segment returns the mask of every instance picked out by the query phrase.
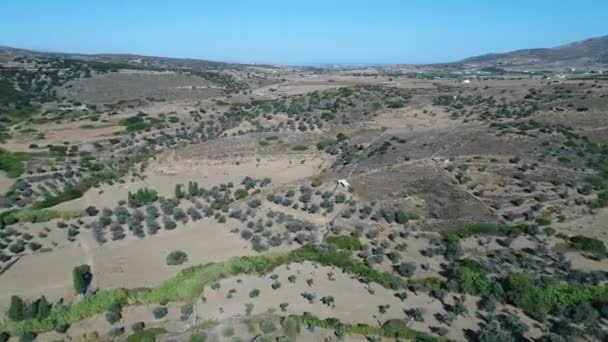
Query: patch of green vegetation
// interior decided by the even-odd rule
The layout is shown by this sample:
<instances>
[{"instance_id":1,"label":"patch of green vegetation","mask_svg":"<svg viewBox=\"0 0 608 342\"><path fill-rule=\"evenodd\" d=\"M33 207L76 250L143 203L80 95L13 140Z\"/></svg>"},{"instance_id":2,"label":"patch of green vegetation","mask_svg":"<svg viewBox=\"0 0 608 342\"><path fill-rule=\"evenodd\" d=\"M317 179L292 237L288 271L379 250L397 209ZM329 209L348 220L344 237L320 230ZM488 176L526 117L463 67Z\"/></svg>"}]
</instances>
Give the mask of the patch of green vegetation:
<instances>
[{"instance_id":1,"label":"patch of green vegetation","mask_svg":"<svg viewBox=\"0 0 608 342\"><path fill-rule=\"evenodd\" d=\"M581 235L577 235L570 238L571 247L576 250L590 253L598 257L606 257L608 254L606 247L603 241L593 238Z\"/></svg>"},{"instance_id":2,"label":"patch of green vegetation","mask_svg":"<svg viewBox=\"0 0 608 342\"><path fill-rule=\"evenodd\" d=\"M464 259L456 262L449 275L450 280L460 291L489 298L493 298L499 301L505 301L522 309L531 316L537 319L544 319L550 314L558 314L569 308L586 303L590 304L605 302L608 298L608 285L591 285L573 284L547 278L537 278L524 273L511 273L501 278L491 279L476 261L469 259Z\"/></svg>"},{"instance_id":3,"label":"patch of green vegetation","mask_svg":"<svg viewBox=\"0 0 608 342\"><path fill-rule=\"evenodd\" d=\"M345 250L361 250L362 246L361 242L355 237L351 236L343 235L338 236L331 236L326 239L327 244L335 245L337 248Z\"/></svg>"},{"instance_id":4,"label":"patch of green vegetation","mask_svg":"<svg viewBox=\"0 0 608 342\"><path fill-rule=\"evenodd\" d=\"M321 186L319 185L322 185L322 180L318 177L316 177L312 180L311 185L314 188Z\"/></svg>"},{"instance_id":5,"label":"patch of green vegetation","mask_svg":"<svg viewBox=\"0 0 608 342\"><path fill-rule=\"evenodd\" d=\"M157 336L162 335L167 333L166 329L162 328L151 328L137 331L127 337L126 342L154 342Z\"/></svg>"},{"instance_id":6,"label":"patch of green vegetation","mask_svg":"<svg viewBox=\"0 0 608 342\"><path fill-rule=\"evenodd\" d=\"M316 143L316 147L320 150L324 150L329 147L335 146L336 145L338 141L333 139L325 138L321 138L317 144Z\"/></svg>"},{"instance_id":7,"label":"patch of green vegetation","mask_svg":"<svg viewBox=\"0 0 608 342\"><path fill-rule=\"evenodd\" d=\"M591 203L591 207L594 208L603 208L608 207L608 191L601 191L603 192L599 192L597 196L597 200L596 200Z\"/></svg>"},{"instance_id":8,"label":"patch of green vegetation","mask_svg":"<svg viewBox=\"0 0 608 342\"><path fill-rule=\"evenodd\" d=\"M0 226L11 223L22 222L29 222L33 223L40 222L46 222L50 220L58 218L65 219L80 217L83 213L79 211L65 211L45 209L30 209L27 208L23 209L18 209L5 212L0 215Z\"/></svg>"},{"instance_id":9,"label":"patch of green vegetation","mask_svg":"<svg viewBox=\"0 0 608 342\"><path fill-rule=\"evenodd\" d=\"M547 218L538 218L535 221L538 225L543 226L547 226L551 224L551 220Z\"/></svg>"},{"instance_id":10,"label":"patch of green vegetation","mask_svg":"<svg viewBox=\"0 0 608 342\"><path fill-rule=\"evenodd\" d=\"M12 178L16 178L20 176L23 172L23 162L28 159L28 155L26 153L18 152L10 152L0 148L0 170L6 173L7 177Z\"/></svg>"},{"instance_id":11,"label":"patch of green vegetation","mask_svg":"<svg viewBox=\"0 0 608 342\"><path fill-rule=\"evenodd\" d=\"M436 337L424 332L417 331L404 325L385 324L381 327L373 326L361 323L354 325L343 323L334 318L321 319L309 314L299 316L293 315L288 318L296 321L303 326L324 328L334 330L334 333L338 339L343 339L346 334L357 334L367 336L382 336L387 338L419 340L424 341L445 341L444 337Z\"/></svg>"},{"instance_id":12,"label":"patch of green vegetation","mask_svg":"<svg viewBox=\"0 0 608 342\"><path fill-rule=\"evenodd\" d=\"M602 285L588 285L572 284L555 281L549 282L545 279L536 279L529 275L522 273L510 273L503 281L506 294L508 301L522 309L533 317L539 319L543 319L549 314L558 314L566 308L570 308L579 305L587 303L604 302L608 299L608 286Z\"/></svg>"},{"instance_id":13,"label":"patch of green vegetation","mask_svg":"<svg viewBox=\"0 0 608 342\"><path fill-rule=\"evenodd\" d=\"M142 112L137 114L137 115L122 119L119 122L120 125L125 126L127 132L135 132L147 130L151 129L151 128L160 126L164 121L158 118L153 118Z\"/></svg>"},{"instance_id":14,"label":"patch of green vegetation","mask_svg":"<svg viewBox=\"0 0 608 342\"><path fill-rule=\"evenodd\" d=\"M99 291L70 306L54 306L48 316L43 319L27 319L19 322L7 321L0 322L0 331L6 331L10 333L20 333L26 331L41 332L53 330L59 324L73 323L94 315L102 313L112 304L126 305L131 304L152 304L173 301L190 301L199 296L205 286L218 281L224 278L240 274L261 274L266 273L281 265L306 260L328 266L335 266L349 273L353 274L365 282L375 282L385 287L393 289L405 288L407 282L392 274L374 269L362 262L351 258L349 253L330 251L312 246L305 246L288 253L280 254L268 254L256 256L236 257L221 263L213 263L186 268L173 278L165 281L153 289L132 290L120 289L107 289Z\"/></svg>"},{"instance_id":15,"label":"patch of green vegetation","mask_svg":"<svg viewBox=\"0 0 608 342\"><path fill-rule=\"evenodd\" d=\"M94 129L95 127L94 125L90 124L83 124L85 125L81 125L80 128L83 129Z\"/></svg>"},{"instance_id":16,"label":"patch of green vegetation","mask_svg":"<svg viewBox=\"0 0 608 342\"><path fill-rule=\"evenodd\" d=\"M47 197L40 201L35 202L31 205L33 209L39 209L48 208L64 202L79 198L83 196L85 191L89 189L90 185L87 181L87 179L80 181L77 185L73 186L67 187L63 192L56 195Z\"/></svg>"},{"instance_id":17,"label":"patch of green vegetation","mask_svg":"<svg viewBox=\"0 0 608 342\"><path fill-rule=\"evenodd\" d=\"M291 150L296 151L304 151L308 149L308 147L304 145L296 145L292 146Z\"/></svg>"},{"instance_id":18,"label":"patch of green vegetation","mask_svg":"<svg viewBox=\"0 0 608 342\"><path fill-rule=\"evenodd\" d=\"M174 251L168 254L166 261L167 265L180 265L184 263L188 260L188 257L186 253L178 250L179 251Z\"/></svg>"},{"instance_id":19,"label":"patch of green vegetation","mask_svg":"<svg viewBox=\"0 0 608 342\"><path fill-rule=\"evenodd\" d=\"M480 235L509 236L515 236L523 233L524 231L522 226L511 226L499 225L488 223L477 223L460 227L447 229L441 232L441 233L444 238L449 237L454 237L458 239L462 239L473 236Z\"/></svg>"},{"instance_id":20,"label":"patch of green vegetation","mask_svg":"<svg viewBox=\"0 0 608 342\"><path fill-rule=\"evenodd\" d=\"M321 114L321 119L325 120L326 121L331 121L335 119L335 113L334 113L330 111L323 111Z\"/></svg>"},{"instance_id":21,"label":"patch of green vegetation","mask_svg":"<svg viewBox=\"0 0 608 342\"><path fill-rule=\"evenodd\" d=\"M145 204L154 202L158 199L158 195L155 190L144 187L139 189L135 193L128 192L128 202L130 206L135 207L139 207Z\"/></svg>"},{"instance_id":22,"label":"patch of green vegetation","mask_svg":"<svg viewBox=\"0 0 608 342\"><path fill-rule=\"evenodd\" d=\"M64 158L67 156L67 152L68 150L67 146L59 145L49 145L48 147L49 151L49 155L51 158L60 159Z\"/></svg>"}]
</instances>

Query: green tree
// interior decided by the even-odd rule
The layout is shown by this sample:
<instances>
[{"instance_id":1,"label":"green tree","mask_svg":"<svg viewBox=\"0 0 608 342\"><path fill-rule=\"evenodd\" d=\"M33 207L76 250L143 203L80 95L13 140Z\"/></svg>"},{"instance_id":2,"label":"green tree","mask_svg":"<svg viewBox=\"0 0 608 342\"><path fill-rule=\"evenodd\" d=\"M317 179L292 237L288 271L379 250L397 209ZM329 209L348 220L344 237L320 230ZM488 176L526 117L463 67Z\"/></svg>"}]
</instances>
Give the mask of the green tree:
<instances>
[{"instance_id":1,"label":"green tree","mask_svg":"<svg viewBox=\"0 0 608 342\"><path fill-rule=\"evenodd\" d=\"M73 277L73 283L76 293L80 294L84 294L91 282L93 276L90 270L90 265L81 265L74 268L72 273Z\"/></svg>"},{"instance_id":2,"label":"green tree","mask_svg":"<svg viewBox=\"0 0 608 342\"><path fill-rule=\"evenodd\" d=\"M10 306L8 312L8 316L10 320L15 321L20 321L24 319L24 313L25 305L22 299L18 296L13 296L11 297Z\"/></svg>"},{"instance_id":3,"label":"green tree","mask_svg":"<svg viewBox=\"0 0 608 342\"><path fill-rule=\"evenodd\" d=\"M186 253L182 251L178 250L179 251L174 251L169 254L166 259L166 261L167 265L180 265L187 261L188 257Z\"/></svg>"},{"instance_id":4,"label":"green tree","mask_svg":"<svg viewBox=\"0 0 608 342\"><path fill-rule=\"evenodd\" d=\"M38 302L37 307L37 313L36 318L40 320L44 319L45 318L50 314L51 310L51 305L47 300L45 296L43 296L36 302Z\"/></svg>"},{"instance_id":5,"label":"green tree","mask_svg":"<svg viewBox=\"0 0 608 342\"><path fill-rule=\"evenodd\" d=\"M502 329L496 322L493 322L484 326L478 331L477 336L477 342L514 342L514 338L510 332Z\"/></svg>"},{"instance_id":6,"label":"green tree","mask_svg":"<svg viewBox=\"0 0 608 342\"><path fill-rule=\"evenodd\" d=\"M156 319L160 319L166 316L168 312L167 308L162 306L160 306L153 309L153 314Z\"/></svg>"},{"instance_id":7,"label":"green tree","mask_svg":"<svg viewBox=\"0 0 608 342\"><path fill-rule=\"evenodd\" d=\"M175 197L179 199L183 198L185 194L184 193L182 190L182 188L181 184L176 184L175 187Z\"/></svg>"}]
</instances>

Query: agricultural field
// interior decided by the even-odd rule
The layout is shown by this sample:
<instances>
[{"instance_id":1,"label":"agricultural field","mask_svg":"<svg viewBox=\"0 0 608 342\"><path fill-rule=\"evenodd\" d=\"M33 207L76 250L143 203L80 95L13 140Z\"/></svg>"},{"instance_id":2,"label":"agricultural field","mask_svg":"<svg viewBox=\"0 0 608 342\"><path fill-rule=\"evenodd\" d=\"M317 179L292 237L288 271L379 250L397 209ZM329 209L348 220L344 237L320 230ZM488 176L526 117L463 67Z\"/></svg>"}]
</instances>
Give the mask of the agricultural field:
<instances>
[{"instance_id":1,"label":"agricultural field","mask_svg":"<svg viewBox=\"0 0 608 342\"><path fill-rule=\"evenodd\" d=\"M0 54L0 276L0 341L389 341L600 341L608 339L608 134L608 81L560 72L486 71L445 66L341 68L314 68L235 64L143 57L135 62L110 55L93 59L67 55L7 52Z\"/></svg>"}]
</instances>

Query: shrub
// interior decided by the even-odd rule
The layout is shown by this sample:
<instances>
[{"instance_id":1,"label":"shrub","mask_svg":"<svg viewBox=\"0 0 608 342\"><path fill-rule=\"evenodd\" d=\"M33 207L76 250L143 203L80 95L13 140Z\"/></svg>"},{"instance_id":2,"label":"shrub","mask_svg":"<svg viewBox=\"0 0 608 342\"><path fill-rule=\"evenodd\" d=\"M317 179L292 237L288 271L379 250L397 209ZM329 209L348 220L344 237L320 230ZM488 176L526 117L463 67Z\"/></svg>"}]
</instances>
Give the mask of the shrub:
<instances>
[{"instance_id":1,"label":"shrub","mask_svg":"<svg viewBox=\"0 0 608 342\"><path fill-rule=\"evenodd\" d=\"M265 320L260 322L260 328L264 334L268 334L273 332L276 331L276 327L274 323L273 322L268 320Z\"/></svg>"},{"instance_id":2,"label":"shrub","mask_svg":"<svg viewBox=\"0 0 608 342\"><path fill-rule=\"evenodd\" d=\"M109 336L113 337L117 337L123 334L124 334L125 330L124 327L113 327L109 332Z\"/></svg>"},{"instance_id":3,"label":"shrub","mask_svg":"<svg viewBox=\"0 0 608 342\"><path fill-rule=\"evenodd\" d=\"M304 151L308 149L308 147L304 145L295 145L290 148L294 151Z\"/></svg>"},{"instance_id":4,"label":"shrub","mask_svg":"<svg viewBox=\"0 0 608 342\"><path fill-rule=\"evenodd\" d=\"M88 206L85 210L86 214L90 216L96 216L99 212L99 211L96 207L92 206Z\"/></svg>"},{"instance_id":5,"label":"shrub","mask_svg":"<svg viewBox=\"0 0 608 342\"><path fill-rule=\"evenodd\" d=\"M590 253L599 257L606 257L607 253L606 247L603 241L593 238L579 235L569 238L573 248L582 251Z\"/></svg>"},{"instance_id":6,"label":"shrub","mask_svg":"<svg viewBox=\"0 0 608 342\"><path fill-rule=\"evenodd\" d=\"M162 306L161 306L153 309L153 314L155 318L156 319L160 319L166 316L168 312L167 308Z\"/></svg>"},{"instance_id":7,"label":"shrub","mask_svg":"<svg viewBox=\"0 0 608 342\"><path fill-rule=\"evenodd\" d=\"M92 279L92 274L90 270L90 265L82 265L74 268L72 273L73 277L73 283L76 293L81 294L85 293Z\"/></svg>"},{"instance_id":8,"label":"shrub","mask_svg":"<svg viewBox=\"0 0 608 342\"><path fill-rule=\"evenodd\" d=\"M136 208L149 203L155 202L158 198L157 192L155 190L144 187L144 188L139 189L134 193L128 192L128 200L129 206Z\"/></svg>"},{"instance_id":9,"label":"shrub","mask_svg":"<svg viewBox=\"0 0 608 342\"><path fill-rule=\"evenodd\" d=\"M248 206L252 208L258 208L261 204L261 200L257 199L255 199L248 202Z\"/></svg>"},{"instance_id":10,"label":"shrub","mask_svg":"<svg viewBox=\"0 0 608 342\"><path fill-rule=\"evenodd\" d=\"M27 154L18 152L10 152L0 148L0 170L4 171L9 178L16 178L20 176L23 172L23 161L27 159Z\"/></svg>"},{"instance_id":11,"label":"shrub","mask_svg":"<svg viewBox=\"0 0 608 342\"><path fill-rule=\"evenodd\" d=\"M106 320L111 324L113 324L121 320L122 318L122 316L120 312L112 311L107 311L105 315Z\"/></svg>"},{"instance_id":12,"label":"shrub","mask_svg":"<svg viewBox=\"0 0 608 342\"><path fill-rule=\"evenodd\" d=\"M177 226L176 222L172 220L169 216L164 216L163 219L163 224L166 230L172 230L176 228Z\"/></svg>"},{"instance_id":13,"label":"shrub","mask_svg":"<svg viewBox=\"0 0 608 342\"><path fill-rule=\"evenodd\" d=\"M239 188L234 192L234 196L236 200L238 200L247 197L249 194L247 190L243 188Z\"/></svg>"},{"instance_id":14,"label":"shrub","mask_svg":"<svg viewBox=\"0 0 608 342\"><path fill-rule=\"evenodd\" d=\"M55 327L55 331L62 334L67 332L67 331L70 327L70 325L66 323L60 323Z\"/></svg>"},{"instance_id":15,"label":"shrub","mask_svg":"<svg viewBox=\"0 0 608 342\"><path fill-rule=\"evenodd\" d=\"M0 342L6 342L10 339L10 335L8 333L4 332L0 332Z\"/></svg>"},{"instance_id":16,"label":"shrub","mask_svg":"<svg viewBox=\"0 0 608 342\"><path fill-rule=\"evenodd\" d=\"M543 226L547 226L551 224L551 220L547 218L538 218L535 221L538 225Z\"/></svg>"},{"instance_id":17,"label":"shrub","mask_svg":"<svg viewBox=\"0 0 608 342\"><path fill-rule=\"evenodd\" d=\"M141 321L137 322L136 322L131 325L131 329L134 331L140 331L144 329L145 327L145 323Z\"/></svg>"},{"instance_id":18,"label":"shrub","mask_svg":"<svg viewBox=\"0 0 608 342\"><path fill-rule=\"evenodd\" d=\"M174 251L170 253L169 254L166 259L167 266L168 265L180 265L184 263L188 260L188 257L186 253L178 250L179 251Z\"/></svg>"},{"instance_id":19,"label":"shrub","mask_svg":"<svg viewBox=\"0 0 608 342\"><path fill-rule=\"evenodd\" d=\"M181 319L184 320L188 319L188 317L192 314L193 310L193 305L191 304L185 304L180 307L180 309Z\"/></svg>"},{"instance_id":20,"label":"shrub","mask_svg":"<svg viewBox=\"0 0 608 342\"><path fill-rule=\"evenodd\" d=\"M477 333L476 340L480 342L513 342L514 339L510 332L503 329L495 322L484 325Z\"/></svg>"},{"instance_id":21,"label":"shrub","mask_svg":"<svg viewBox=\"0 0 608 342\"><path fill-rule=\"evenodd\" d=\"M260 292L260 290L258 289L252 289L249 293L249 297L252 298L259 296Z\"/></svg>"},{"instance_id":22,"label":"shrub","mask_svg":"<svg viewBox=\"0 0 608 342\"><path fill-rule=\"evenodd\" d=\"M337 248L345 250L361 250L362 246L360 241L355 237L344 235L338 236L331 236L326 239L327 244L335 245Z\"/></svg>"},{"instance_id":23,"label":"shrub","mask_svg":"<svg viewBox=\"0 0 608 342\"><path fill-rule=\"evenodd\" d=\"M402 263L398 265L396 269L399 274L404 277L412 277L416 269L416 264L412 262L408 262L406 263Z\"/></svg>"},{"instance_id":24,"label":"shrub","mask_svg":"<svg viewBox=\"0 0 608 342\"><path fill-rule=\"evenodd\" d=\"M19 338L19 342L31 342L35 341L36 337L36 334L33 332L26 331L28 332L24 332Z\"/></svg>"},{"instance_id":25,"label":"shrub","mask_svg":"<svg viewBox=\"0 0 608 342\"><path fill-rule=\"evenodd\" d=\"M188 341L191 342L205 342L207 339L207 334L204 332L195 332L189 337Z\"/></svg>"},{"instance_id":26,"label":"shrub","mask_svg":"<svg viewBox=\"0 0 608 342\"><path fill-rule=\"evenodd\" d=\"M10 306L8 312L8 316L10 320L15 321L20 321L24 319L25 304L22 299L18 296L13 296L11 297Z\"/></svg>"}]
</instances>

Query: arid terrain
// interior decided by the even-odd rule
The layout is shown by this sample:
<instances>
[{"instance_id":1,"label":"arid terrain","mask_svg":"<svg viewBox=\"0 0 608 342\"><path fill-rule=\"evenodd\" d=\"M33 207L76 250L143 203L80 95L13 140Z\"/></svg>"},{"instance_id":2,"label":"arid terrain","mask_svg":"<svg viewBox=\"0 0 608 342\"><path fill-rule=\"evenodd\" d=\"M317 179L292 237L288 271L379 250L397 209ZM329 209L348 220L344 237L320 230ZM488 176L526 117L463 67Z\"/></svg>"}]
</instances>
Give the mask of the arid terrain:
<instances>
[{"instance_id":1,"label":"arid terrain","mask_svg":"<svg viewBox=\"0 0 608 342\"><path fill-rule=\"evenodd\" d=\"M597 57L608 38L602 37L563 47L481 56L446 65L320 68L238 64L127 55L69 55L0 48L0 341L453 341L608 341L608 63Z\"/></svg>"}]
</instances>

